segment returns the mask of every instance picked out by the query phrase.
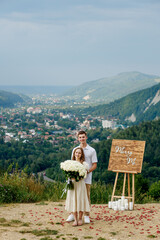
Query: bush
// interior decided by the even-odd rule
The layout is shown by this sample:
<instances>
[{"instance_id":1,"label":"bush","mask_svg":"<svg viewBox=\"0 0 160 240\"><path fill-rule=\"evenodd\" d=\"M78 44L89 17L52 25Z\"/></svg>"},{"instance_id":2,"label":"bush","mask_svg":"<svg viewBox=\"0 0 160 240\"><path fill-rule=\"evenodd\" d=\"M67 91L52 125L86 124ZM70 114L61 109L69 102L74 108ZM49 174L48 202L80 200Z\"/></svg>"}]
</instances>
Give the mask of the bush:
<instances>
[{"instance_id":1,"label":"bush","mask_svg":"<svg viewBox=\"0 0 160 240\"><path fill-rule=\"evenodd\" d=\"M4 184L5 185L0 184L0 203L7 203L16 202L19 197L20 197L19 194L18 188L15 186Z\"/></svg>"},{"instance_id":2,"label":"bush","mask_svg":"<svg viewBox=\"0 0 160 240\"><path fill-rule=\"evenodd\" d=\"M45 186L44 195L44 196L46 200L54 201L55 202L66 198L66 194L64 194L62 198L61 198L63 191L63 190L65 187L65 183L57 182L51 183L47 182L43 185Z\"/></svg>"},{"instance_id":3,"label":"bush","mask_svg":"<svg viewBox=\"0 0 160 240\"><path fill-rule=\"evenodd\" d=\"M149 191L149 195L155 200L160 200L160 181L153 183L150 188Z\"/></svg>"},{"instance_id":4,"label":"bush","mask_svg":"<svg viewBox=\"0 0 160 240\"><path fill-rule=\"evenodd\" d=\"M36 202L40 200L41 200L42 196L43 196L44 186L34 180L33 177L29 177L25 174L23 172L15 172L11 174L5 173L4 175L0 177L0 203L9 203L16 202L20 203L25 202Z\"/></svg>"},{"instance_id":5,"label":"bush","mask_svg":"<svg viewBox=\"0 0 160 240\"><path fill-rule=\"evenodd\" d=\"M26 175L23 171L19 172L15 171L12 173L1 173L0 180L0 203L25 203L43 201L58 201L66 199L66 193L62 196L66 183L59 182L47 182L41 183L39 178L35 178L34 176L30 176ZM160 200L160 181L152 184L150 188L149 187L148 180L144 178L140 175L137 175L135 181L135 199L136 203L143 203L156 201ZM103 182L98 181L98 182L91 184L91 204L107 204L111 197L113 189L113 186L109 184L107 185ZM119 184L117 184L117 192L116 190L117 195L121 195L122 193L123 179L123 175L120 179ZM126 194L127 192L127 185L126 187Z\"/></svg>"},{"instance_id":6,"label":"bush","mask_svg":"<svg viewBox=\"0 0 160 240\"><path fill-rule=\"evenodd\" d=\"M91 186L91 203L94 204L107 204L110 199L110 197L112 193L112 187L111 185L107 185L103 183L97 182L98 183L93 183Z\"/></svg>"},{"instance_id":7,"label":"bush","mask_svg":"<svg viewBox=\"0 0 160 240\"><path fill-rule=\"evenodd\" d=\"M140 174L141 175L137 174L139 175L135 175L135 202L138 203L144 203L146 202L146 198L148 193L149 187L149 180L145 178L142 178L144 177Z\"/></svg>"}]
</instances>

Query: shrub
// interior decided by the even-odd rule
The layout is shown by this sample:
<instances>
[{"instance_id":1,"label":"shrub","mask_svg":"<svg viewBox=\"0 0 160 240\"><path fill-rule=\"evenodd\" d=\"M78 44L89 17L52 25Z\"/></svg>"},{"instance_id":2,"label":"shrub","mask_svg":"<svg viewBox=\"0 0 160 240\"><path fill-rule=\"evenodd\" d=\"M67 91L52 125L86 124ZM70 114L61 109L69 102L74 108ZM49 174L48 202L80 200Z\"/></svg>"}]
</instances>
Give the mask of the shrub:
<instances>
[{"instance_id":1,"label":"shrub","mask_svg":"<svg viewBox=\"0 0 160 240\"><path fill-rule=\"evenodd\" d=\"M44 186L34 180L33 177L29 177L25 174L23 172L15 172L11 174L6 173L2 176L0 178L0 203L4 203L19 202L19 203L24 202L35 202L41 200L42 196L43 196Z\"/></svg>"},{"instance_id":2,"label":"shrub","mask_svg":"<svg viewBox=\"0 0 160 240\"><path fill-rule=\"evenodd\" d=\"M44 187L45 185L44 194L44 198L47 200L53 201L55 202L61 200L61 197L63 193L63 189L65 188L65 184L60 182L52 182L54 183L45 182ZM62 198L63 199L67 198L66 197L66 194L64 194Z\"/></svg>"},{"instance_id":3,"label":"shrub","mask_svg":"<svg viewBox=\"0 0 160 240\"><path fill-rule=\"evenodd\" d=\"M99 203L104 204L108 203L110 197L112 193L112 187L111 185L107 185L103 183L97 182L98 183L93 183L91 186L91 203L93 204L97 203L97 204Z\"/></svg>"},{"instance_id":4,"label":"shrub","mask_svg":"<svg viewBox=\"0 0 160 240\"><path fill-rule=\"evenodd\" d=\"M146 198L148 193L149 187L149 180L145 178L142 177L144 176L137 174L139 175L135 175L135 202L138 203L144 203L146 202Z\"/></svg>"},{"instance_id":5,"label":"shrub","mask_svg":"<svg viewBox=\"0 0 160 240\"><path fill-rule=\"evenodd\" d=\"M66 183L58 182L48 182L40 183L40 178L36 179L35 177L31 176L27 176L23 171L19 172L20 171L15 171L12 173L1 173L0 180L0 203L13 203L11 202L24 203L35 202L47 200L52 201L59 201L66 198L66 193L62 196ZM143 178L141 175L137 175L135 181L135 197L136 203L143 203L156 201L160 200L160 181L152 184L150 188L148 184L148 180ZM108 184L102 183L99 181L91 185L91 204L106 204L110 199L112 194L113 186ZM119 189L117 192L117 195L121 195L121 189L123 185L123 178L120 179ZM127 191L127 185L126 188Z\"/></svg>"},{"instance_id":6,"label":"shrub","mask_svg":"<svg viewBox=\"0 0 160 240\"><path fill-rule=\"evenodd\" d=\"M16 186L4 184L5 185L1 184L0 185L0 203L7 203L16 202L19 197L19 192L17 187Z\"/></svg>"},{"instance_id":7,"label":"shrub","mask_svg":"<svg viewBox=\"0 0 160 240\"><path fill-rule=\"evenodd\" d=\"M149 195L155 200L160 200L160 181L154 183L150 186L149 191Z\"/></svg>"}]
</instances>

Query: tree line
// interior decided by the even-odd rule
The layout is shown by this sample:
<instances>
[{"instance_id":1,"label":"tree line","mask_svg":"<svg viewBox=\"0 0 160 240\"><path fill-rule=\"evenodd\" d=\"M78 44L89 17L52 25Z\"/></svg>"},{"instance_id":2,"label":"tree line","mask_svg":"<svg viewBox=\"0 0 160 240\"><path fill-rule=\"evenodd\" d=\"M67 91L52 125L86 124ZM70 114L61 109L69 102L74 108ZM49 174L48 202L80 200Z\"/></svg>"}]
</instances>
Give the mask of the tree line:
<instances>
[{"instance_id":1,"label":"tree line","mask_svg":"<svg viewBox=\"0 0 160 240\"><path fill-rule=\"evenodd\" d=\"M46 171L46 175L57 181L65 181L64 175L60 168L60 162L70 158L73 145L73 141L68 140L64 145L62 140L59 145L55 146L51 143L46 141L35 141L23 143L22 141L13 141L5 143L2 136L0 139L0 171L5 172L10 165L15 166L17 164L19 169L22 169L28 173L28 174L42 171ZM160 180L160 120L151 121L140 123L139 125L130 127L124 130L119 129L114 133L112 133L112 138L117 139L140 140L146 141L144 157L141 175L143 179L147 179L150 184L159 180ZM112 139L106 140L104 134L106 134L106 138L110 134L110 130L97 130L95 135L93 130L88 131L88 143L96 149L98 160L98 166L93 175L93 181L100 181L106 184L114 182L115 173L107 170L109 161ZM92 139L97 136L101 137L99 143L91 143Z\"/></svg>"}]
</instances>

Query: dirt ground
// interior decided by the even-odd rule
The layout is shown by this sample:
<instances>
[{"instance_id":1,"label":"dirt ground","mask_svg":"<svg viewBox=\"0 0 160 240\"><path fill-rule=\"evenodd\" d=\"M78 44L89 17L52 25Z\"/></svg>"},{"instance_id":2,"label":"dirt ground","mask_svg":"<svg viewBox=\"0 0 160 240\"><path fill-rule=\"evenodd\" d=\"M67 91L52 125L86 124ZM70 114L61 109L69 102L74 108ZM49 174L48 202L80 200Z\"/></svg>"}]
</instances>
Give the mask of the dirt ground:
<instances>
[{"instance_id":1,"label":"dirt ground","mask_svg":"<svg viewBox=\"0 0 160 240\"><path fill-rule=\"evenodd\" d=\"M59 239L66 240L64 239L80 240L85 239L108 240L120 240L124 239L139 240L145 240L153 238L160 239L160 204L136 204L134 211L116 211L109 209L107 204L99 205L92 205L91 210L91 223L80 226L72 227L72 223L65 222L68 214L64 209L65 201L60 202L45 202L30 204L8 204L0 206L0 240L48 240Z\"/></svg>"}]
</instances>

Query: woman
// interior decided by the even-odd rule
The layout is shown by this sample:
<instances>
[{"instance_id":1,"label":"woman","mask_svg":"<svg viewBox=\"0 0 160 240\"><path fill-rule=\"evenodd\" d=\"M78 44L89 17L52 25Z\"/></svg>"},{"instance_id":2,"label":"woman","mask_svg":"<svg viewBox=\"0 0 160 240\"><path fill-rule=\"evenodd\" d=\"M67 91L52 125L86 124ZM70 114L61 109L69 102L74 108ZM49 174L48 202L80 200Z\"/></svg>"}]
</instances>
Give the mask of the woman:
<instances>
[{"instance_id":1,"label":"woman","mask_svg":"<svg viewBox=\"0 0 160 240\"><path fill-rule=\"evenodd\" d=\"M82 224L83 211L84 212L89 212L90 210L90 205L88 200L86 186L84 180L85 179L83 179L78 182L76 182L73 178L74 188L73 190L68 190L67 194L66 203L65 209L68 211L73 213L74 217L74 221L72 226L81 226ZM79 147L74 150L72 160L75 160L79 162L84 165L85 165L87 172L87 166L84 162L85 159L83 149L80 147Z\"/></svg>"}]
</instances>

